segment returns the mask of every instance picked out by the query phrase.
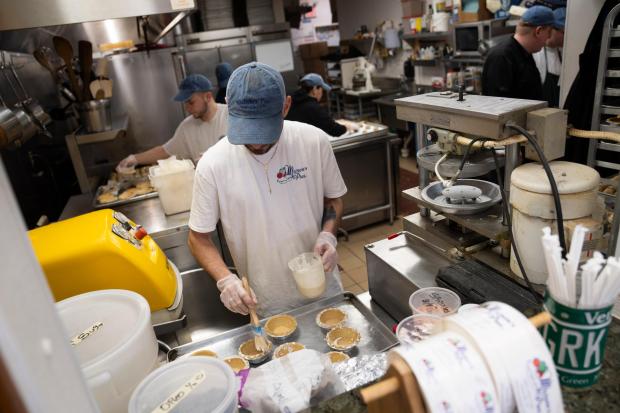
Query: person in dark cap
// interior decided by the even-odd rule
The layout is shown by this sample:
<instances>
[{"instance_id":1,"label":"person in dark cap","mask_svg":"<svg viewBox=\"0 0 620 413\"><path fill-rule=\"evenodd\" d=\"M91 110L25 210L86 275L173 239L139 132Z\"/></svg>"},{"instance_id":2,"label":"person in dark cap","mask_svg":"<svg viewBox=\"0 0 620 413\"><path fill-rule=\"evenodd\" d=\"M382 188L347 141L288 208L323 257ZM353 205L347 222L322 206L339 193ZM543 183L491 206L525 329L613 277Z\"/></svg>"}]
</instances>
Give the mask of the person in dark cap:
<instances>
[{"instance_id":1,"label":"person in dark cap","mask_svg":"<svg viewBox=\"0 0 620 413\"><path fill-rule=\"evenodd\" d=\"M180 83L178 92L174 100L183 103L185 109L190 115L183 120L177 128L172 138L164 144L155 147L143 152L129 155L118 164L117 171L122 172L133 169L136 165L146 165L154 163L158 160L167 158L173 155L180 159L189 159L196 162L204 152L226 134L228 114L226 105L216 103L212 93L212 85L208 78L199 74L191 74Z\"/></svg>"},{"instance_id":2,"label":"person in dark cap","mask_svg":"<svg viewBox=\"0 0 620 413\"><path fill-rule=\"evenodd\" d=\"M552 33L544 48L540 51L533 54L533 56L541 77L544 99L548 101L550 107L558 107L560 88L559 84L562 64L562 58L561 54L563 45L566 10L565 8L557 8L553 10L555 21L553 26Z\"/></svg>"},{"instance_id":3,"label":"person in dark cap","mask_svg":"<svg viewBox=\"0 0 620 413\"><path fill-rule=\"evenodd\" d=\"M489 51L484 64L482 76L482 95L525 99L544 100L544 98L540 76L532 55L542 49L551 35L552 28L555 23L555 19L552 10L544 6L533 6L524 13L517 25L515 35L495 46Z\"/></svg>"},{"instance_id":4,"label":"person in dark cap","mask_svg":"<svg viewBox=\"0 0 620 413\"><path fill-rule=\"evenodd\" d=\"M233 70L232 66L228 62L224 62L217 65L215 71L218 84L218 90L215 99L216 103L226 104L225 100L228 80Z\"/></svg>"},{"instance_id":5,"label":"person in dark cap","mask_svg":"<svg viewBox=\"0 0 620 413\"><path fill-rule=\"evenodd\" d=\"M255 306L259 315L266 316L288 311L318 299L333 296L342 292L337 265L338 260L336 231L343 212L342 197L347 190L339 169L327 134L313 125L284 120L292 100L286 95L283 78L277 70L265 64L253 62L237 68L230 77L227 92L229 115L227 136L214 145L201 159L196 169L189 223L190 232L188 241L191 251L201 265L216 282L222 303L231 311L244 314ZM324 272L298 288L287 263L300 254L312 250L321 260ZM244 289L241 279L230 271L210 238L220 220L238 274L247 276L251 290Z\"/></svg>"},{"instance_id":6,"label":"person in dark cap","mask_svg":"<svg viewBox=\"0 0 620 413\"><path fill-rule=\"evenodd\" d=\"M340 136L349 130L354 128L353 124L345 121L334 121L329 114L327 110L319 104L324 94L331 90L331 86L325 82L321 76L315 73L309 73L301 78L299 84L300 88L291 95L291 107L286 118L288 120L301 122L313 125L321 129L330 136Z\"/></svg>"}]
</instances>

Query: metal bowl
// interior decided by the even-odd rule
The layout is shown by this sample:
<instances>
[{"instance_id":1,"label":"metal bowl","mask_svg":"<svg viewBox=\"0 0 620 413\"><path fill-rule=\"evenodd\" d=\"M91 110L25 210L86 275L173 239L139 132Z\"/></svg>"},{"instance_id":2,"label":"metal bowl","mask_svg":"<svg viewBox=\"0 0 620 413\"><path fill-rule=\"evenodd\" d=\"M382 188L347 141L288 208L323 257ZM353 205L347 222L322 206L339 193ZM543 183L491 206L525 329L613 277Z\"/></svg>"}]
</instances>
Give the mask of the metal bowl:
<instances>
[{"instance_id":1,"label":"metal bowl","mask_svg":"<svg viewBox=\"0 0 620 413\"><path fill-rule=\"evenodd\" d=\"M445 195L443 193L444 187L442 183L438 181L430 184L422 190L421 195L424 200L433 205L432 209L451 214L458 215L473 215L484 211L500 202L502 198L499 186L489 181L470 179L459 179L454 184L455 186L462 185L472 186L481 190L482 194L477 198L475 203L469 203L461 204L448 202Z\"/></svg>"}]
</instances>

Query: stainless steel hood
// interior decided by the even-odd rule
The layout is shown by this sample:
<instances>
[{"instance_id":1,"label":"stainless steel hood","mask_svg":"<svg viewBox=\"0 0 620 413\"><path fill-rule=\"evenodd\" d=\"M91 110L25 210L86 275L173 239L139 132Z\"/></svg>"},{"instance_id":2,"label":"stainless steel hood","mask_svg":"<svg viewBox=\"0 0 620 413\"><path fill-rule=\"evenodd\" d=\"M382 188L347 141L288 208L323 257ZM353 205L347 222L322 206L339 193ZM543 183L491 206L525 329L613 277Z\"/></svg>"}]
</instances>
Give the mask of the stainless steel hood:
<instances>
[{"instance_id":1,"label":"stainless steel hood","mask_svg":"<svg viewBox=\"0 0 620 413\"><path fill-rule=\"evenodd\" d=\"M68 0L21 0L17 1L4 1L0 15L0 31L49 26L64 25L109 19L122 18L184 11L197 8L195 0Z\"/></svg>"}]
</instances>

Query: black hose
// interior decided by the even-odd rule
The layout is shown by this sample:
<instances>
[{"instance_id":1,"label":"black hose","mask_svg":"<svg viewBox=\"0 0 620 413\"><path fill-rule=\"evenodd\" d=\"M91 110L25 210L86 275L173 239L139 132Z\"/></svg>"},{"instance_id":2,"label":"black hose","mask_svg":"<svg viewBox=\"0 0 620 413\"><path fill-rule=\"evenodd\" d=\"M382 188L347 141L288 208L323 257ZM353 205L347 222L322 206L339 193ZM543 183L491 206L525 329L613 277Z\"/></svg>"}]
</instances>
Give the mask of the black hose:
<instances>
[{"instance_id":1,"label":"black hose","mask_svg":"<svg viewBox=\"0 0 620 413\"><path fill-rule=\"evenodd\" d=\"M564 230L562 209L557 184L554 178L548 162L543 152L535 138L525 129L520 126L510 122L506 123L506 127L513 129L525 136L536 152L544 169L550 184L554 201L557 219L558 234L560 245L562 249L562 257L565 258L567 251Z\"/></svg>"},{"instance_id":2,"label":"black hose","mask_svg":"<svg viewBox=\"0 0 620 413\"><path fill-rule=\"evenodd\" d=\"M511 219L510 210L501 175L498 157L494 148L488 148L491 152L493 156L498 184L500 188L500 193L502 198L503 212L507 223L509 236L515 256L515 258L529 290L539 304L543 304L543 297L537 292L535 290L527 275L519 254L517 245L512 232Z\"/></svg>"}]
</instances>

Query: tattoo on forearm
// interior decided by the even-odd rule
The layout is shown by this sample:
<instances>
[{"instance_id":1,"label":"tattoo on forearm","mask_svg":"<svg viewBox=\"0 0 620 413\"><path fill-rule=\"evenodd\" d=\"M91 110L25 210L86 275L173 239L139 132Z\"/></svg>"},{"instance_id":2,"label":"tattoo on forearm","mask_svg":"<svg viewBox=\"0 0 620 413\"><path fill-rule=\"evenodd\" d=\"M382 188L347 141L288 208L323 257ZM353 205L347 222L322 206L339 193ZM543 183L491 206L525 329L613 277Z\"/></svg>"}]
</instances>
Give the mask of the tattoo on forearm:
<instances>
[{"instance_id":1,"label":"tattoo on forearm","mask_svg":"<svg viewBox=\"0 0 620 413\"><path fill-rule=\"evenodd\" d=\"M326 205L324 209L322 220L322 224L323 226L326 222L334 220L335 221L337 217L336 211L333 205Z\"/></svg>"}]
</instances>

